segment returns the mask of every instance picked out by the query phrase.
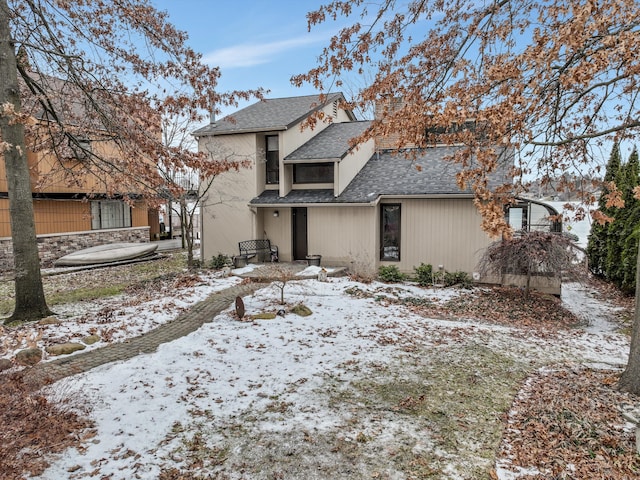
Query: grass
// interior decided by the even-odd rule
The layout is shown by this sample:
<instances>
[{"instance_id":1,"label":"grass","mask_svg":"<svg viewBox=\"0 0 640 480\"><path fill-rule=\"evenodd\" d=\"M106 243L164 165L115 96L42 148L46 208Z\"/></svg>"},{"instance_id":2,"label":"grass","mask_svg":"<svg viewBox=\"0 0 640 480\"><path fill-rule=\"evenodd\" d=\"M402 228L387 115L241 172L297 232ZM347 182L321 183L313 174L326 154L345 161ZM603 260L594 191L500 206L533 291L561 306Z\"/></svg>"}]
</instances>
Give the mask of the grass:
<instances>
[{"instance_id":1,"label":"grass","mask_svg":"<svg viewBox=\"0 0 640 480\"><path fill-rule=\"evenodd\" d=\"M90 279L84 279L82 271L72 274L62 275L51 275L43 277L43 287L49 308L61 304L92 300L121 294L129 287L161 277L183 271L186 267L186 257L180 253L168 255L158 260L113 267L105 267L100 269L100 281L96 282L94 276ZM13 280L1 280L0 285L0 316L7 316L12 313L14 306L15 289Z\"/></svg>"},{"instance_id":2,"label":"grass","mask_svg":"<svg viewBox=\"0 0 640 480\"><path fill-rule=\"evenodd\" d=\"M381 479L404 478L408 480L453 478L489 480L503 434L504 419L523 380L537 365L503 354L472 340L440 347L427 347L403 354L388 363L364 366L358 362L345 363L326 375L322 386L316 389L314 405L299 407L311 414L318 408L329 421L320 427L301 421L297 405L275 397L258 411L240 415L234 419L243 428L236 432L230 426L196 420L182 431L178 449L190 465L185 469L164 471L163 479L198 479L205 472L216 478L225 478L226 473L237 471L266 478L340 478L346 480L368 478Z\"/></svg>"},{"instance_id":3,"label":"grass","mask_svg":"<svg viewBox=\"0 0 640 480\"><path fill-rule=\"evenodd\" d=\"M439 353L414 352L409 361L350 382L332 391L330 403L338 411L358 410L361 417L389 416L407 426L393 433L395 447L388 460L408 478L448 478L452 473L449 469L455 464L459 478L490 479L489 472L493 466L503 431L503 418L523 380L532 369L532 365L501 354L479 344L467 344ZM349 444L350 449L357 448L363 456L370 442L375 449L376 433L356 436L357 445ZM358 422L361 429L366 427L366 422ZM428 447L422 446L427 441Z\"/></svg>"}]
</instances>

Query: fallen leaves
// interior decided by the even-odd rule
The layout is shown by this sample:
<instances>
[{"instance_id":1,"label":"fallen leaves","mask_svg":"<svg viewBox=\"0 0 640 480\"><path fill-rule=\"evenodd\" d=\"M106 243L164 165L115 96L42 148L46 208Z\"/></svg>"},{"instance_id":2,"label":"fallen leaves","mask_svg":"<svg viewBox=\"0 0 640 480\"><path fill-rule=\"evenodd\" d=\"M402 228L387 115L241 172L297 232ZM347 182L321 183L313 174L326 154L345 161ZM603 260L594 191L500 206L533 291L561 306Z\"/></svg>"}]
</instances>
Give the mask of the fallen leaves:
<instances>
[{"instance_id":1,"label":"fallen leaves","mask_svg":"<svg viewBox=\"0 0 640 480\"><path fill-rule=\"evenodd\" d=\"M40 393L30 393L21 382L5 376L0 378L0 436L1 451L0 456L0 480L10 480L21 478L26 474L39 475L48 465L44 454L61 452L87 438L91 433L91 423L71 412L64 410L49 401ZM80 435L84 431L84 436Z\"/></svg>"},{"instance_id":2,"label":"fallen leaves","mask_svg":"<svg viewBox=\"0 0 640 480\"><path fill-rule=\"evenodd\" d=\"M411 310L424 316L434 316L438 318L470 318L510 326L526 328L534 328L539 331L554 331L578 326L580 321L575 315L563 307L561 301L555 297L537 292L531 292L527 298L518 288L500 287L476 289L454 298L443 304L427 304L409 305Z\"/></svg>"},{"instance_id":3,"label":"fallen leaves","mask_svg":"<svg viewBox=\"0 0 640 480\"><path fill-rule=\"evenodd\" d=\"M509 458L513 467L533 468L540 472L522 478L564 478L581 479L590 478L623 480L640 477L640 456L636 455L634 434L623 426L625 422L618 409L618 405L640 401L616 389L617 372L568 366L557 370L540 372L531 379L521 396L514 402L503 441L502 455Z\"/></svg>"}]
</instances>

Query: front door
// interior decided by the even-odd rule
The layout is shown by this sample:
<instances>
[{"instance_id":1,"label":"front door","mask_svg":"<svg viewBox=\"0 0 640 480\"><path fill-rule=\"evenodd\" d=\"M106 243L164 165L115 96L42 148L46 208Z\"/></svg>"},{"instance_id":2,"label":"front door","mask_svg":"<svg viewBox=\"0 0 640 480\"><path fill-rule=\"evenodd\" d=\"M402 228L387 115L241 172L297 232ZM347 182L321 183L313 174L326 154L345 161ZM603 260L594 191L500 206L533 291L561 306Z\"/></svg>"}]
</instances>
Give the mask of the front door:
<instances>
[{"instance_id":1,"label":"front door","mask_svg":"<svg viewBox=\"0 0 640 480\"><path fill-rule=\"evenodd\" d=\"M304 260L308 254L307 237L307 208L301 207L301 208L292 208L292 221L293 243L293 260Z\"/></svg>"}]
</instances>

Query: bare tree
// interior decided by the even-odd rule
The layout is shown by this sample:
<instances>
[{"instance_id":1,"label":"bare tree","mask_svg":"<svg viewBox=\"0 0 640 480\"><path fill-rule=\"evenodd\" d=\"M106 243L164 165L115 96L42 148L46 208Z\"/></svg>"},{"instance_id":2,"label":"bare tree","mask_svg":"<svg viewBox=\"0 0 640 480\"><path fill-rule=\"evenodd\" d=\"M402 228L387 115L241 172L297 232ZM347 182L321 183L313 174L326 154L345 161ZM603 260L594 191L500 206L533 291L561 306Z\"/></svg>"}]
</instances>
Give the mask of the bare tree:
<instances>
[{"instance_id":1,"label":"bare tree","mask_svg":"<svg viewBox=\"0 0 640 480\"><path fill-rule=\"evenodd\" d=\"M464 144L450 160L463 168L456 178L460 187L473 187L476 206L483 218L482 227L493 237L512 234L503 214L503 205L511 200L521 179L530 173L550 180L568 172L583 172L597 178L607 162L601 154L602 145L636 137L640 131L640 3L634 0L491 0L482 3L472 0L434 1L410 0L403 2L388 0L373 3L357 0L332 0L307 15L309 28L334 20L352 19L330 39L316 67L291 79L297 86L307 82L327 92L339 78L372 69L376 79L354 98L354 106L377 101L381 113L357 141L381 136L396 139L397 149L411 145L422 147L438 142ZM640 395L640 307L636 312L628 366L619 384ZM487 178L502 162L496 146L511 148L519 153L513 170L515 181L491 189ZM455 128L473 119L475 130ZM593 194L587 191L584 202L594 202Z\"/></svg>"},{"instance_id":2,"label":"bare tree","mask_svg":"<svg viewBox=\"0 0 640 480\"><path fill-rule=\"evenodd\" d=\"M263 96L261 90L220 93L216 90L220 70L203 65L200 55L188 47L186 33L177 30L168 22L166 13L157 11L147 0L104 2L33 0L0 0L0 73L2 82L0 90L2 151L9 181L9 190L16 286L16 307L10 320L29 320L48 314L41 283L32 209L26 151L51 152L59 161L59 174L70 184L88 175L102 182L101 189L110 195L157 198L163 182L156 165L207 170L206 155L183 150L177 151L163 144L160 132L160 117L177 115L197 120L202 112L225 105L236 104L237 100ZM77 160L70 166L61 162L66 159ZM217 172L224 162L212 169Z\"/></svg>"}]
</instances>

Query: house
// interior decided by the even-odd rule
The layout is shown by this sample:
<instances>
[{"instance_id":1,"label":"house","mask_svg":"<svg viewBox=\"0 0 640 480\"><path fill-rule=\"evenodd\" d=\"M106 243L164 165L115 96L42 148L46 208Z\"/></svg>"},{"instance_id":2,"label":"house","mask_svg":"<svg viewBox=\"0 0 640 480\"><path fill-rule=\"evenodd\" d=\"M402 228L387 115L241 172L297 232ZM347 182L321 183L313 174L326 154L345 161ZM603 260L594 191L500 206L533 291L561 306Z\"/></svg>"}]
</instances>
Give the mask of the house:
<instances>
[{"instance_id":1,"label":"house","mask_svg":"<svg viewBox=\"0 0 640 480\"><path fill-rule=\"evenodd\" d=\"M282 261L303 260L308 254L321 255L323 264L347 266L355 271L373 273L382 265L396 265L402 272L413 272L413 267L425 263L451 271L474 272L481 254L491 240L481 228L481 219L473 203L473 192L459 190L455 178L459 167L442 159L452 154L459 147L439 145L415 151L415 158L409 161L404 155L381 149L371 140L353 147L349 140L362 133L370 123L356 120L352 112L342 108L343 94L335 93L324 96L306 96L263 100L194 132L201 151L216 149L251 159L253 168L223 174L217 180L216 192L204 202L202 214L202 259L208 259L220 253L238 255L238 242L250 239L268 239L279 248L279 256ZM508 182L509 151L503 151L506 160L501 170L492 175L490 187ZM313 113L324 120L317 123L314 128L303 128L305 120Z\"/></svg>"},{"instance_id":2,"label":"house","mask_svg":"<svg viewBox=\"0 0 640 480\"><path fill-rule=\"evenodd\" d=\"M107 173L100 175L86 167L82 150L73 148L69 145L54 144L54 147L34 148L26 153L30 170L36 232L42 267L51 267L54 260L68 253L85 248L113 242L148 242L154 232L160 232L157 211L148 207L147 203L141 200L125 201L123 195L132 191L122 191L122 186ZM12 270L13 262L7 179L4 160L0 153L0 272ZM74 98L72 85L66 84L60 79L46 78L61 104L57 106L67 128L74 128L74 118L84 115L83 108ZM114 147L114 140L97 129L89 135L85 132L77 139L83 148L107 156L117 157L121 153ZM24 110L30 112L35 121L31 132L31 145L48 141L50 124L35 102L30 106L27 100ZM70 171L77 173L72 177L64 174ZM64 147L66 155L59 154Z\"/></svg>"}]
</instances>

